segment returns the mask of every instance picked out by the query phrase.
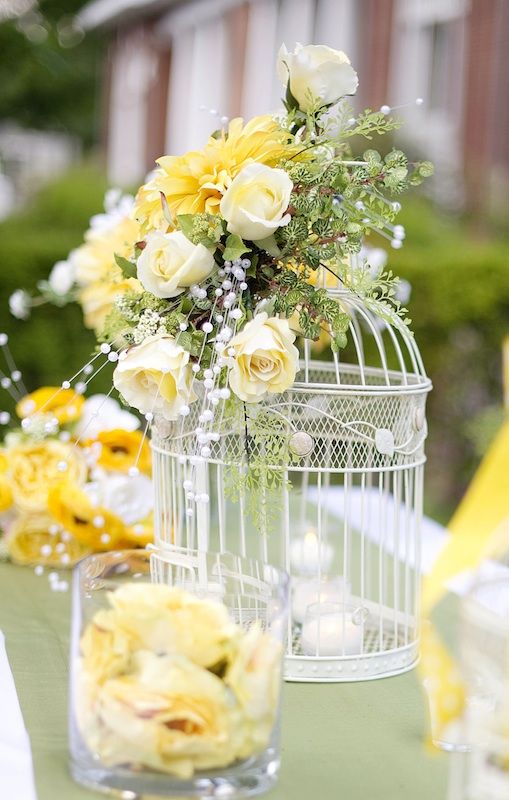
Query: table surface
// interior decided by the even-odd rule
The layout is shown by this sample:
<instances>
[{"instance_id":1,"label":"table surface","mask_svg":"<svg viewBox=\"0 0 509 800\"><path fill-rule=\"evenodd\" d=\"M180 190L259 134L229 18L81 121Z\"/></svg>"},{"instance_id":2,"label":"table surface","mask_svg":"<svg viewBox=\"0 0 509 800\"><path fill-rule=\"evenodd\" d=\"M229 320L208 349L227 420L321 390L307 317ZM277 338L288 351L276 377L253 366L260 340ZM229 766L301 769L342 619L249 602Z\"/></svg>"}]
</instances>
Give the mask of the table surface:
<instances>
[{"instance_id":1,"label":"table surface","mask_svg":"<svg viewBox=\"0 0 509 800\"><path fill-rule=\"evenodd\" d=\"M283 694L282 765L278 787L265 795L270 800L380 800L446 800L448 758L443 753L429 751L422 742L426 727L423 697L415 671L400 676L361 683L328 684L285 684ZM79 787L70 778L67 766L67 694L70 593L51 592L46 577L37 577L31 569L0 563L0 628L5 634L8 654L26 726L30 735L38 800L92 800L104 796ZM446 605L440 616L446 627L449 611ZM6 798L2 800L24 800L20 798Z\"/></svg>"}]
</instances>

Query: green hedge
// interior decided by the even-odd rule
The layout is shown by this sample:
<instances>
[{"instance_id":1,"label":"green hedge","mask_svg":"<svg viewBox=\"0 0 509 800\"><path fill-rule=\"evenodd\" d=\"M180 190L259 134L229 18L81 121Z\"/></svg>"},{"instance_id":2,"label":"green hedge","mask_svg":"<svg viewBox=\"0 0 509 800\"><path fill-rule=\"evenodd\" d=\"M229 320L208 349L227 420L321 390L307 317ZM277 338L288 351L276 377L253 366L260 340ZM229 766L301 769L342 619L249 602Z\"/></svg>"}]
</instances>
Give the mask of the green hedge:
<instances>
[{"instance_id":1,"label":"green hedge","mask_svg":"<svg viewBox=\"0 0 509 800\"><path fill-rule=\"evenodd\" d=\"M401 216L407 230L407 239L403 250L390 252L390 267L412 283L412 295L409 307L415 333L434 386L429 402L430 439L428 449L430 464L427 475L427 512L445 520L457 502L478 461L472 430L485 429L486 412L501 402L501 368L500 349L503 336L509 332L509 234L494 240L477 238L461 220L447 217L422 200L412 198L407 201ZM78 307L59 309L47 306L35 310L27 323L14 320L7 311L8 296L18 287L30 288L47 275L54 262L63 257L81 241L90 216L100 210L105 186L104 178L95 168L84 166L70 173L41 192L31 207L0 225L0 261L2 272L0 295L2 327L11 337L12 349L30 387L49 382L60 382L85 361L94 344L94 335L83 328L81 313ZM95 389L103 390L110 380L108 373L96 380Z\"/></svg>"},{"instance_id":2,"label":"green hedge","mask_svg":"<svg viewBox=\"0 0 509 800\"><path fill-rule=\"evenodd\" d=\"M93 334L83 328L81 311L76 305L59 309L46 305L33 311L31 318L26 322L13 319L8 310L8 297L18 288L35 289L36 283L46 277L55 261L66 257L70 250L80 243L91 215L101 209L105 186L105 180L97 169L84 166L74 170L43 190L29 207L0 224L0 261L2 278L0 282L0 329L8 333L14 358L24 375L27 386L34 388L42 383L59 382L70 375L86 360L94 342ZM105 382L98 381L98 386L104 388Z\"/></svg>"},{"instance_id":3,"label":"green hedge","mask_svg":"<svg viewBox=\"0 0 509 800\"><path fill-rule=\"evenodd\" d=\"M395 272L412 283L412 294L409 306L413 329L434 387L429 399L430 438L428 447L429 467L427 474L427 511L445 520L457 503L478 463L478 432L486 428L485 448L494 425L488 425L486 412L502 403L501 347L503 338L509 333L509 231L499 233L496 239L473 233L461 220L447 217L423 201L414 200L406 204L401 216L407 230L407 241L402 251L392 252L390 260ZM490 414L490 420L501 418L496 414Z\"/></svg>"}]
</instances>

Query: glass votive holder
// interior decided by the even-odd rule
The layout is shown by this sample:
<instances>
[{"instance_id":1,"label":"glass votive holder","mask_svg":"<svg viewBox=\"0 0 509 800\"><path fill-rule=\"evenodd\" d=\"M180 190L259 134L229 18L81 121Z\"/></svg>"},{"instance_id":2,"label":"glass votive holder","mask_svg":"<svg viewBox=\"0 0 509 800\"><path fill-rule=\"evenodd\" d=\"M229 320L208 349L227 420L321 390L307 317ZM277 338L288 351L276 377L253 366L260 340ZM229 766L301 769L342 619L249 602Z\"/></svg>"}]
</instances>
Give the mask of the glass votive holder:
<instances>
[{"instance_id":1,"label":"glass votive holder","mask_svg":"<svg viewBox=\"0 0 509 800\"><path fill-rule=\"evenodd\" d=\"M327 602L340 603L348 600L351 593L351 583L342 577L328 579L324 578L323 579L297 578L292 580L292 601L291 606L292 620L298 624L303 624L307 609L310 605Z\"/></svg>"},{"instance_id":2,"label":"glass votive holder","mask_svg":"<svg viewBox=\"0 0 509 800\"><path fill-rule=\"evenodd\" d=\"M367 607L335 602L317 602L308 606L306 612L301 635L301 647L304 655L319 657L323 657L357 655L363 653L364 626L369 614Z\"/></svg>"},{"instance_id":3,"label":"glass votive holder","mask_svg":"<svg viewBox=\"0 0 509 800\"><path fill-rule=\"evenodd\" d=\"M469 744L469 750L464 759L462 800L498 800L509 797L509 577L477 581L461 601L460 610L460 668L465 682L466 696L466 707L464 717L464 738Z\"/></svg>"},{"instance_id":4,"label":"glass votive holder","mask_svg":"<svg viewBox=\"0 0 509 800\"><path fill-rule=\"evenodd\" d=\"M124 798L149 797L247 797L270 789L276 781L279 768L279 718L282 665L288 610L288 575L275 568L230 554L197 553L183 555L155 549L96 554L80 562L74 570L70 694L70 765L73 778L85 786Z\"/></svg>"}]
</instances>

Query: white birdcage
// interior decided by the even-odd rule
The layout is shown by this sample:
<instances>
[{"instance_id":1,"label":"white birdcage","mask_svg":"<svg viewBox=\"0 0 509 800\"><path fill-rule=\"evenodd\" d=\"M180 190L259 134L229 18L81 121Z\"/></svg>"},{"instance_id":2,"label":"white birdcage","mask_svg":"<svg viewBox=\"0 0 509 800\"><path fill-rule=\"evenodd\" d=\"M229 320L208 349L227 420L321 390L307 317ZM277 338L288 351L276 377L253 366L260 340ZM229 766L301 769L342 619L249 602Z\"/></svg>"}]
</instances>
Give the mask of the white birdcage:
<instances>
[{"instance_id":1,"label":"white birdcage","mask_svg":"<svg viewBox=\"0 0 509 800\"><path fill-rule=\"evenodd\" d=\"M152 438L156 503L156 544L179 551L206 550L228 551L286 568L292 576L292 613L289 625L285 674L289 681L359 681L407 672L417 661L420 542L423 491L424 441L426 437L425 403L430 387L415 340L406 325L393 315L390 322L367 308L361 297L337 287L326 287L349 315L349 349L329 362L312 360L310 342L306 342L297 381L285 393L268 395L261 403L241 405L233 415L224 409L215 422L216 440L210 442L210 458L196 457L194 446L200 403L193 404L185 420L171 423L156 418ZM196 504L189 510L189 487Z\"/></svg>"}]
</instances>

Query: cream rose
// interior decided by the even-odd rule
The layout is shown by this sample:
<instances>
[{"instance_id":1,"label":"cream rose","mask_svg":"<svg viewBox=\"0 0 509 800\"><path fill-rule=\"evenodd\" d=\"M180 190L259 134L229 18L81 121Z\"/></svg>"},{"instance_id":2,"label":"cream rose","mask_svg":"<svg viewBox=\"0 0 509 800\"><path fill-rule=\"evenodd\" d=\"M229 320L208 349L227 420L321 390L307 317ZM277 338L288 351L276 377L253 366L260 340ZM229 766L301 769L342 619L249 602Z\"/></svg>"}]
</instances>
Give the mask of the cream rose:
<instances>
[{"instance_id":1,"label":"cream rose","mask_svg":"<svg viewBox=\"0 0 509 800\"><path fill-rule=\"evenodd\" d=\"M278 71L280 78L285 86L289 82L290 91L302 110L306 112L318 107L329 105L335 102L345 95L351 95L356 92L358 84L358 77L345 53L328 47L324 45L312 45L304 46L297 44L293 53L289 53L283 44L278 54Z\"/></svg>"},{"instance_id":2,"label":"cream rose","mask_svg":"<svg viewBox=\"0 0 509 800\"><path fill-rule=\"evenodd\" d=\"M294 345L295 335L291 330L287 319L269 318L266 312L260 312L228 344L225 354L228 364L231 368L229 374L229 384L234 393L244 402L258 402L268 393L281 393L293 384L298 367L299 353ZM227 355L233 349L234 355Z\"/></svg>"},{"instance_id":3,"label":"cream rose","mask_svg":"<svg viewBox=\"0 0 509 800\"><path fill-rule=\"evenodd\" d=\"M193 375L189 361L189 353L178 344L174 338L167 336L155 336L147 339L141 344L130 349L119 361L113 375L114 385L129 404L143 413L151 412L160 414L169 421L176 419L182 406L194 401L196 397L192 387Z\"/></svg>"},{"instance_id":4,"label":"cream rose","mask_svg":"<svg viewBox=\"0 0 509 800\"><path fill-rule=\"evenodd\" d=\"M227 224L228 231L247 240L260 241L269 237L281 226L287 225L291 218L287 211L293 187L293 183L285 171L257 163L252 163L243 168L233 181L221 200L220 211Z\"/></svg>"},{"instance_id":5,"label":"cream rose","mask_svg":"<svg viewBox=\"0 0 509 800\"><path fill-rule=\"evenodd\" d=\"M137 268L138 278L146 290L160 298L168 298L176 296L192 285L198 283L208 277L212 271L215 263L212 253L202 244L195 245L180 231L165 233L154 231L147 236L146 245L138 259Z\"/></svg>"}]
</instances>

